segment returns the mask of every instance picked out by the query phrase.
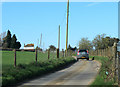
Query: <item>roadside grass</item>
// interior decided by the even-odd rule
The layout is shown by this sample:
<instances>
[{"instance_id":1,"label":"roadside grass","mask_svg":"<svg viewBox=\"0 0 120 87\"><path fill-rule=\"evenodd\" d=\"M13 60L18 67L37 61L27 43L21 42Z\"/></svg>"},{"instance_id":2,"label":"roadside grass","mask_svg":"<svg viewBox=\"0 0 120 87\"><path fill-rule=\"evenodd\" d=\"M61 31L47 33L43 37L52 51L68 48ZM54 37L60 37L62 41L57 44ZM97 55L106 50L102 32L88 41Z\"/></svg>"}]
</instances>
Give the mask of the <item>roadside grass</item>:
<instances>
[{"instance_id":1,"label":"roadside grass","mask_svg":"<svg viewBox=\"0 0 120 87\"><path fill-rule=\"evenodd\" d=\"M3 87L16 85L16 84L25 80L31 79L36 77L44 75L48 73L55 72L53 71L59 70L72 63L76 62L76 60L74 58L70 57L60 58L56 58L56 53L52 52L50 53L50 57L48 60L48 53L46 52L47 53L38 52L38 61L36 64L35 59L35 52L17 51L16 53L17 61L17 65L18 66L14 67L14 51L2 51L2 85ZM62 54L59 55L62 56Z\"/></svg>"},{"instance_id":2,"label":"roadside grass","mask_svg":"<svg viewBox=\"0 0 120 87\"><path fill-rule=\"evenodd\" d=\"M109 80L106 80L107 77L107 75L105 74L106 73L106 71L109 71L107 70L106 66L111 67L112 64L112 61L109 61L109 58L106 57L94 56L96 61L97 60L97 61L101 62L102 65L101 66L100 70L95 80L94 80L94 82L90 85L90 87L96 87L96 86L105 87L105 85L108 85L112 87L114 85L114 81L113 78ZM111 62L109 63L110 65L107 65L106 62ZM93 56L90 56L91 59ZM109 73L109 72L108 72ZM109 75L109 74L108 75Z\"/></svg>"},{"instance_id":3,"label":"roadside grass","mask_svg":"<svg viewBox=\"0 0 120 87\"><path fill-rule=\"evenodd\" d=\"M17 51L16 53L16 57L17 65L20 64L28 64L32 62L35 62L35 52L31 52L21 51ZM14 65L14 51L2 51L2 70L3 72L7 70L8 68L12 68ZM38 53L38 62L41 61L49 60L48 59L48 53L46 52L47 53L39 52ZM50 59L56 58L56 53L50 52Z\"/></svg>"},{"instance_id":4,"label":"roadside grass","mask_svg":"<svg viewBox=\"0 0 120 87\"><path fill-rule=\"evenodd\" d=\"M46 74L52 72L59 70L72 63L76 62L76 61L75 59L71 57L68 57L66 58L52 59L44 61L36 62L38 63L34 62L27 64L20 64L16 67L14 67L10 68L3 73L2 74L2 86L4 87L9 86L13 86L20 82L25 81L23 80L31 79L35 77L41 76Z\"/></svg>"}]
</instances>

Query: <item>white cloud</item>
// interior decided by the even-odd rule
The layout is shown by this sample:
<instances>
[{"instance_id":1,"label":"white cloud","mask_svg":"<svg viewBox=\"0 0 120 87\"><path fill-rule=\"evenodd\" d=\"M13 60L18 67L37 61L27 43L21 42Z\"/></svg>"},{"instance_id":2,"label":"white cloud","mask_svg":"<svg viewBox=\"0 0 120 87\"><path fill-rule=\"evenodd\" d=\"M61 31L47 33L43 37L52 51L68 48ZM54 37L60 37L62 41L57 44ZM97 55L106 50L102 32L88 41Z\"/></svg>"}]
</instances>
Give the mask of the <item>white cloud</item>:
<instances>
[{"instance_id":1,"label":"white cloud","mask_svg":"<svg viewBox=\"0 0 120 87\"><path fill-rule=\"evenodd\" d=\"M88 7L96 5L101 3L99 2L93 2L89 4L85 7Z\"/></svg>"}]
</instances>

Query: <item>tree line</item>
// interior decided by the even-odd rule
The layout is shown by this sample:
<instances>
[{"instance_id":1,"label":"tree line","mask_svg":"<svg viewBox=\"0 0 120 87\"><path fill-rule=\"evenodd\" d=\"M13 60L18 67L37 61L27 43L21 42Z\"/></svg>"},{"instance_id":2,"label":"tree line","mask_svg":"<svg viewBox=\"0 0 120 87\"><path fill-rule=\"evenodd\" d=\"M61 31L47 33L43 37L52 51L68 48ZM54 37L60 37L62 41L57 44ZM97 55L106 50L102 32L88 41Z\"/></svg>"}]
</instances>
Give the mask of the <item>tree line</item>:
<instances>
[{"instance_id":1,"label":"tree line","mask_svg":"<svg viewBox=\"0 0 120 87\"><path fill-rule=\"evenodd\" d=\"M117 38L112 37L105 35L107 34L100 34L102 35L98 35L91 41L87 38L83 38L85 37L81 38L81 40L79 42L78 46L79 48L76 47L72 48L69 44L68 49L68 50L72 50L75 51L77 49L86 49L91 50L96 49L94 50L100 49L104 49L110 47L112 47L114 43L114 42L118 42L120 40ZM8 29L7 34L6 36L6 32L4 32L1 34L0 35L0 47L7 48L19 49L21 46L21 44L18 40L17 42L17 38L15 34L12 35L14 36L12 36L10 31ZM57 48L53 45L50 45L49 48L51 51L55 51L56 49Z\"/></svg>"},{"instance_id":2,"label":"tree line","mask_svg":"<svg viewBox=\"0 0 120 87\"><path fill-rule=\"evenodd\" d=\"M102 35L98 35L91 41L87 39L89 38L81 38L81 40L79 42L79 49L86 49L91 50L96 49L94 50L100 49L104 49L110 47L112 47L114 43L114 42L118 42L120 40L118 38L110 37L105 34L100 34Z\"/></svg>"},{"instance_id":3,"label":"tree line","mask_svg":"<svg viewBox=\"0 0 120 87\"><path fill-rule=\"evenodd\" d=\"M7 32L7 36L5 32L3 32L0 36L0 48L2 45L2 48L8 48L19 49L21 46L21 44L18 40L17 42L17 38L15 34L14 33L12 37L10 30L9 32L9 29Z\"/></svg>"},{"instance_id":4,"label":"tree line","mask_svg":"<svg viewBox=\"0 0 120 87\"><path fill-rule=\"evenodd\" d=\"M78 49L84 49L93 50L104 49L110 47L112 47L114 44L114 42L118 42L120 40L117 38L112 37L105 35L107 34L99 34L101 35L96 35L96 36L92 41L87 38L88 37L84 38L84 37L80 39L78 46L78 48L76 47L72 48L70 45L70 43L67 50L71 50L74 51ZM49 48L51 51L55 51L56 49L57 48L53 45L50 45Z\"/></svg>"}]
</instances>

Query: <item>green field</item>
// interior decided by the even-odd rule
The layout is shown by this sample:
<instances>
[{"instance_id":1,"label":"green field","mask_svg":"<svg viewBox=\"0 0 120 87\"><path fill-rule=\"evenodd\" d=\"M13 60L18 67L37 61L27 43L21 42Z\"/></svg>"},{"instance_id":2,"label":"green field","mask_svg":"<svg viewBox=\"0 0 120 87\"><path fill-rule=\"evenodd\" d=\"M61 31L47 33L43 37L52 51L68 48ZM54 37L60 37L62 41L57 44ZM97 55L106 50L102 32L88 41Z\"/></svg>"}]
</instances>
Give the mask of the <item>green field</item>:
<instances>
[{"instance_id":1,"label":"green field","mask_svg":"<svg viewBox=\"0 0 120 87\"><path fill-rule=\"evenodd\" d=\"M18 66L14 67L14 51L2 51L2 85L5 87L10 85L12 87L11 85L16 85L16 84L25 80L34 78L40 76L53 72L59 70L72 63L76 62L76 60L75 59L71 57L61 58L62 56L60 52L60 58L56 58L56 53L54 52L50 52L50 57L48 61L48 53L38 52L38 61L36 64L35 59L35 52L18 51L16 53L17 65Z\"/></svg>"},{"instance_id":2,"label":"green field","mask_svg":"<svg viewBox=\"0 0 120 87\"><path fill-rule=\"evenodd\" d=\"M20 64L28 64L35 61L35 52L20 51L17 51L16 53L16 57L17 65ZM2 70L3 72L7 69L14 66L14 51L2 51ZM38 61L44 61L48 59L48 53L46 52L47 53L39 52L38 53ZM56 53L50 52L50 60L52 58L56 58Z\"/></svg>"}]
</instances>

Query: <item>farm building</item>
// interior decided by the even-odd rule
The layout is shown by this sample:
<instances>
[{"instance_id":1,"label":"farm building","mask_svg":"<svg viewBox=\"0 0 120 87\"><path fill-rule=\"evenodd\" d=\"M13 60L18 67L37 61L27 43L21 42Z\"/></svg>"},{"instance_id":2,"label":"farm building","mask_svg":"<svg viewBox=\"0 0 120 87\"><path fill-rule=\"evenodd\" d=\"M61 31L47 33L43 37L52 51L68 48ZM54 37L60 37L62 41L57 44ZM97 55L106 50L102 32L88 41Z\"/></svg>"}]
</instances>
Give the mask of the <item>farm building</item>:
<instances>
[{"instance_id":1,"label":"farm building","mask_svg":"<svg viewBox=\"0 0 120 87\"><path fill-rule=\"evenodd\" d=\"M35 50L34 45L35 44L29 44L25 45L24 43L24 50L34 51Z\"/></svg>"}]
</instances>

